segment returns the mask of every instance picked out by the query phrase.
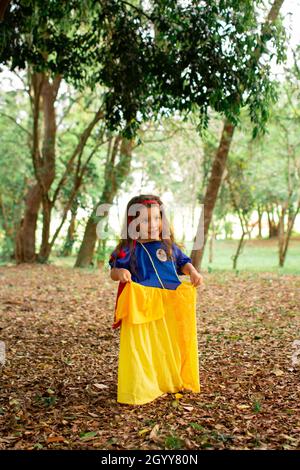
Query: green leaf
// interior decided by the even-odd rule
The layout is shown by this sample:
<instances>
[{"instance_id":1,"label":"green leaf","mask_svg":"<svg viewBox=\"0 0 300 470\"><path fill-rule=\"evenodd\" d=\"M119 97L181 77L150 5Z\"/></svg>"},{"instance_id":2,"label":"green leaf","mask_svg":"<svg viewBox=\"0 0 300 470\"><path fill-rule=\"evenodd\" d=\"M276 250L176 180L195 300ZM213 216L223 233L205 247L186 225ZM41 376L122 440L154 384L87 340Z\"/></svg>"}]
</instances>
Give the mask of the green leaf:
<instances>
[{"instance_id":1,"label":"green leaf","mask_svg":"<svg viewBox=\"0 0 300 470\"><path fill-rule=\"evenodd\" d=\"M98 432L96 431L90 431L92 432L82 433L80 434L80 438L84 440L85 439L87 439L97 436Z\"/></svg>"}]
</instances>

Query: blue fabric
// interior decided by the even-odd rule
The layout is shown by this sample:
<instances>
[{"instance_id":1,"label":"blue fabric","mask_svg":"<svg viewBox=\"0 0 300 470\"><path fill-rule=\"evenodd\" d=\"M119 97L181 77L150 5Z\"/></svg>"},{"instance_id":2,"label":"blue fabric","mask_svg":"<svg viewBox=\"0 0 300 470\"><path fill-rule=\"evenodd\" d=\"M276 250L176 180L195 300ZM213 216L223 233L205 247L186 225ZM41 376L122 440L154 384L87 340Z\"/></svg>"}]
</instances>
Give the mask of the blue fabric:
<instances>
[{"instance_id":1,"label":"blue fabric","mask_svg":"<svg viewBox=\"0 0 300 470\"><path fill-rule=\"evenodd\" d=\"M116 254L115 249L111 254L109 262L110 267L112 267L128 269L131 273L133 281L146 286L157 287L162 288L151 262L147 253L141 245L137 243L135 250L137 261L137 267L138 276L132 273L130 266L130 251L128 247L122 248L126 255L122 258L116 258ZM156 251L160 248L164 249L161 241L149 241L142 244L147 248L151 256L156 269L163 283L164 287L171 290L175 290L181 282L176 275L173 264L171 260L162 261L157 258ZM185 274L181 271L181 267L187 263L191 263L191 258L184 254L177 245L173 243L172 249L176 271L179 276Z\"/></svg>"}]
</instances>

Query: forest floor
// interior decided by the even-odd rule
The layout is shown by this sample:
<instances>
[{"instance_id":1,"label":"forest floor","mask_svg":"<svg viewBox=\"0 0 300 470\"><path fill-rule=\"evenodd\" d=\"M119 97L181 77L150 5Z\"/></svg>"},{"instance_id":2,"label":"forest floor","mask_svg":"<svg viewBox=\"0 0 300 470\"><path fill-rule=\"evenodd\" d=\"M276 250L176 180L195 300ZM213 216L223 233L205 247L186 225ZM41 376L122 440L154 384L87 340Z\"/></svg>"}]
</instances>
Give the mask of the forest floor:
<instances>
[{"instance_id":1,"label":"forest floor","mask_svg":"<svg viewBox=\"0 0 300 470\"><path fill-rule=\"evenodd\" d=\"M201 393L165 394L148 404L137 406L119 404L116 400L119 330L111 330L117 284L109 279L107 274L99 270L83 270L64 267L27 265L0 267L0 295L2 310L0 320L0 346L5 346L6 360L0 368L1 379L0 414L0 449L272 449L300 449L300 366L292 367L293 341L300 340L300 276L269 273L204 273L205 285L198 288L197 317Z\"/></svg>"}]
</instances>

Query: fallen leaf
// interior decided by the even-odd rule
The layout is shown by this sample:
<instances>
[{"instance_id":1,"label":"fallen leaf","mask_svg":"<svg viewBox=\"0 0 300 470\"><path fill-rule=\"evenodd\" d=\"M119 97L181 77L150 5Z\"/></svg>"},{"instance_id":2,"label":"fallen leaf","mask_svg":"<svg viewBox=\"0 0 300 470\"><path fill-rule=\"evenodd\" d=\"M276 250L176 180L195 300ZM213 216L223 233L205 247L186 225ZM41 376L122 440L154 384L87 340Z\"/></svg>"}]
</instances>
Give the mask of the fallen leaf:
<instances>
[{"instance_id":1,"label":"fallen leaf","mask_svg":"<svg viewBox=\"0 0 300 470\"><path fill-rule=\"evenodd\" d=\"M195 408L192 406L183 406L183 410L184 409L187 411L191 411Z\"/></svg>"},{"instance_id":2,"label":"fallen leaf","mask_svg":"<svg viewBox=\"0 0 300 470\"><path fill-rule=\"evenodd\" d=\"M224 429L224 426L220 424L216 424L215 427L217 430L221 430Z\"/></svg>"},{"instance_id":3,"label":"fallen leaf","mask_svg":"<svg viewBox=\"0 0 300 470\"><path fill-rule=\"evenodd\" d=\"M157 423L152 429L149 436L150 440L154 440L152 441L157 442L159 441L158 436L159 425Z\"/></svg>"},{"instance_id":4,"label":"fallen leaf","mask_svg":"<svg viewBox=\"0 0 300 470\"><path fill-rule=\"evenodd\" d=\"M110 387L106 386L108 385L102 384L95 383L94 386L99 389L106 389Z\"/></svg>"},{"instance_id":5,"label":"fallen leaf","mask_svg":"<svg viewBox=\"0 0 300 470\"><path fill-rule=\"evenodd\" d=\"M183 395L179 393L176 393L175 396L176 399L180 399L183 398Z\"/></svg>"},{"instance_id":6,"label":"fallen leaf","mask_svg":"<svg viewBox=\"0 0 300 470\"><path fill-rule=\"evenodd\" d=\"M137 433L141 436L147 433L148 432L150 432L150 429L148 428L146 428L141 430Z\"/></svg>"},{"instance_id":7,"label":"fallen leaf","mask_svg":"<svg viewBox=\"0 0 300 470\"><path fill-rule=\"evenodd\" d=\"M96 436L97 436L98 433L95 431L90 431L92 432L82 433L80 434L80 438L84 440L88 440L92 439Z\"/></svg>"},{"instance_id":8,"label":"fallen leaf","mask_svg":"<svg viewBox=\"0 0 300 470\"><path fill-rule=\"evenodd\" d=\"M276 375L276 376L280 376L284 375L284 371L282 371L282 370L278 368L274 368L272 371L272 373Z\"/></svg>"},{"instance_id":9,"label":"fallen leaf","mask_svg":"<svg viewBox=\"0 0 300 470\"><path fill-rule=\"evenodd\" d=\"M47 443L58 442L64 442L65 440L66 439L62 436L51 436L53 437L48 437L47 439Z\"/></svg>"}]
</instances>

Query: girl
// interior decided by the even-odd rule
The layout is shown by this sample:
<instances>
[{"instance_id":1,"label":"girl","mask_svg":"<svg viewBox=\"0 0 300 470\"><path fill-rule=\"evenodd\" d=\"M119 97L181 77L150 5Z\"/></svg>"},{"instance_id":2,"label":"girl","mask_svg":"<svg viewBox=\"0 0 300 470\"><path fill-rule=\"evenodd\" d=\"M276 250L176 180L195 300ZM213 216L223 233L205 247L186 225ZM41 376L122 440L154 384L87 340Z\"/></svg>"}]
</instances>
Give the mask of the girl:
<instances>
[{"instance_id":1,"label":"girl","mask_svg":"<svg viewBox=\"0 0 300 470\"><path fill-rule=\"evenodd\" d=\"M115 309L114 328L121 326L118 374L118 403L144 404L167 392L173 393L185 389L200 392L196 324L196 288L203 283L203 278L191 263L191 258L184 254L175 243L173 233L166 218L162 202L159 197L151 195L141 195L131 199L127 206L125 226L123 230L123 237L110 256L111 278L119 283ZM190 281L181 281L178 276L185 274L190 275ZM139 218L135 217L133 209L139 211Z\"/></svg>"}]
</instances>

